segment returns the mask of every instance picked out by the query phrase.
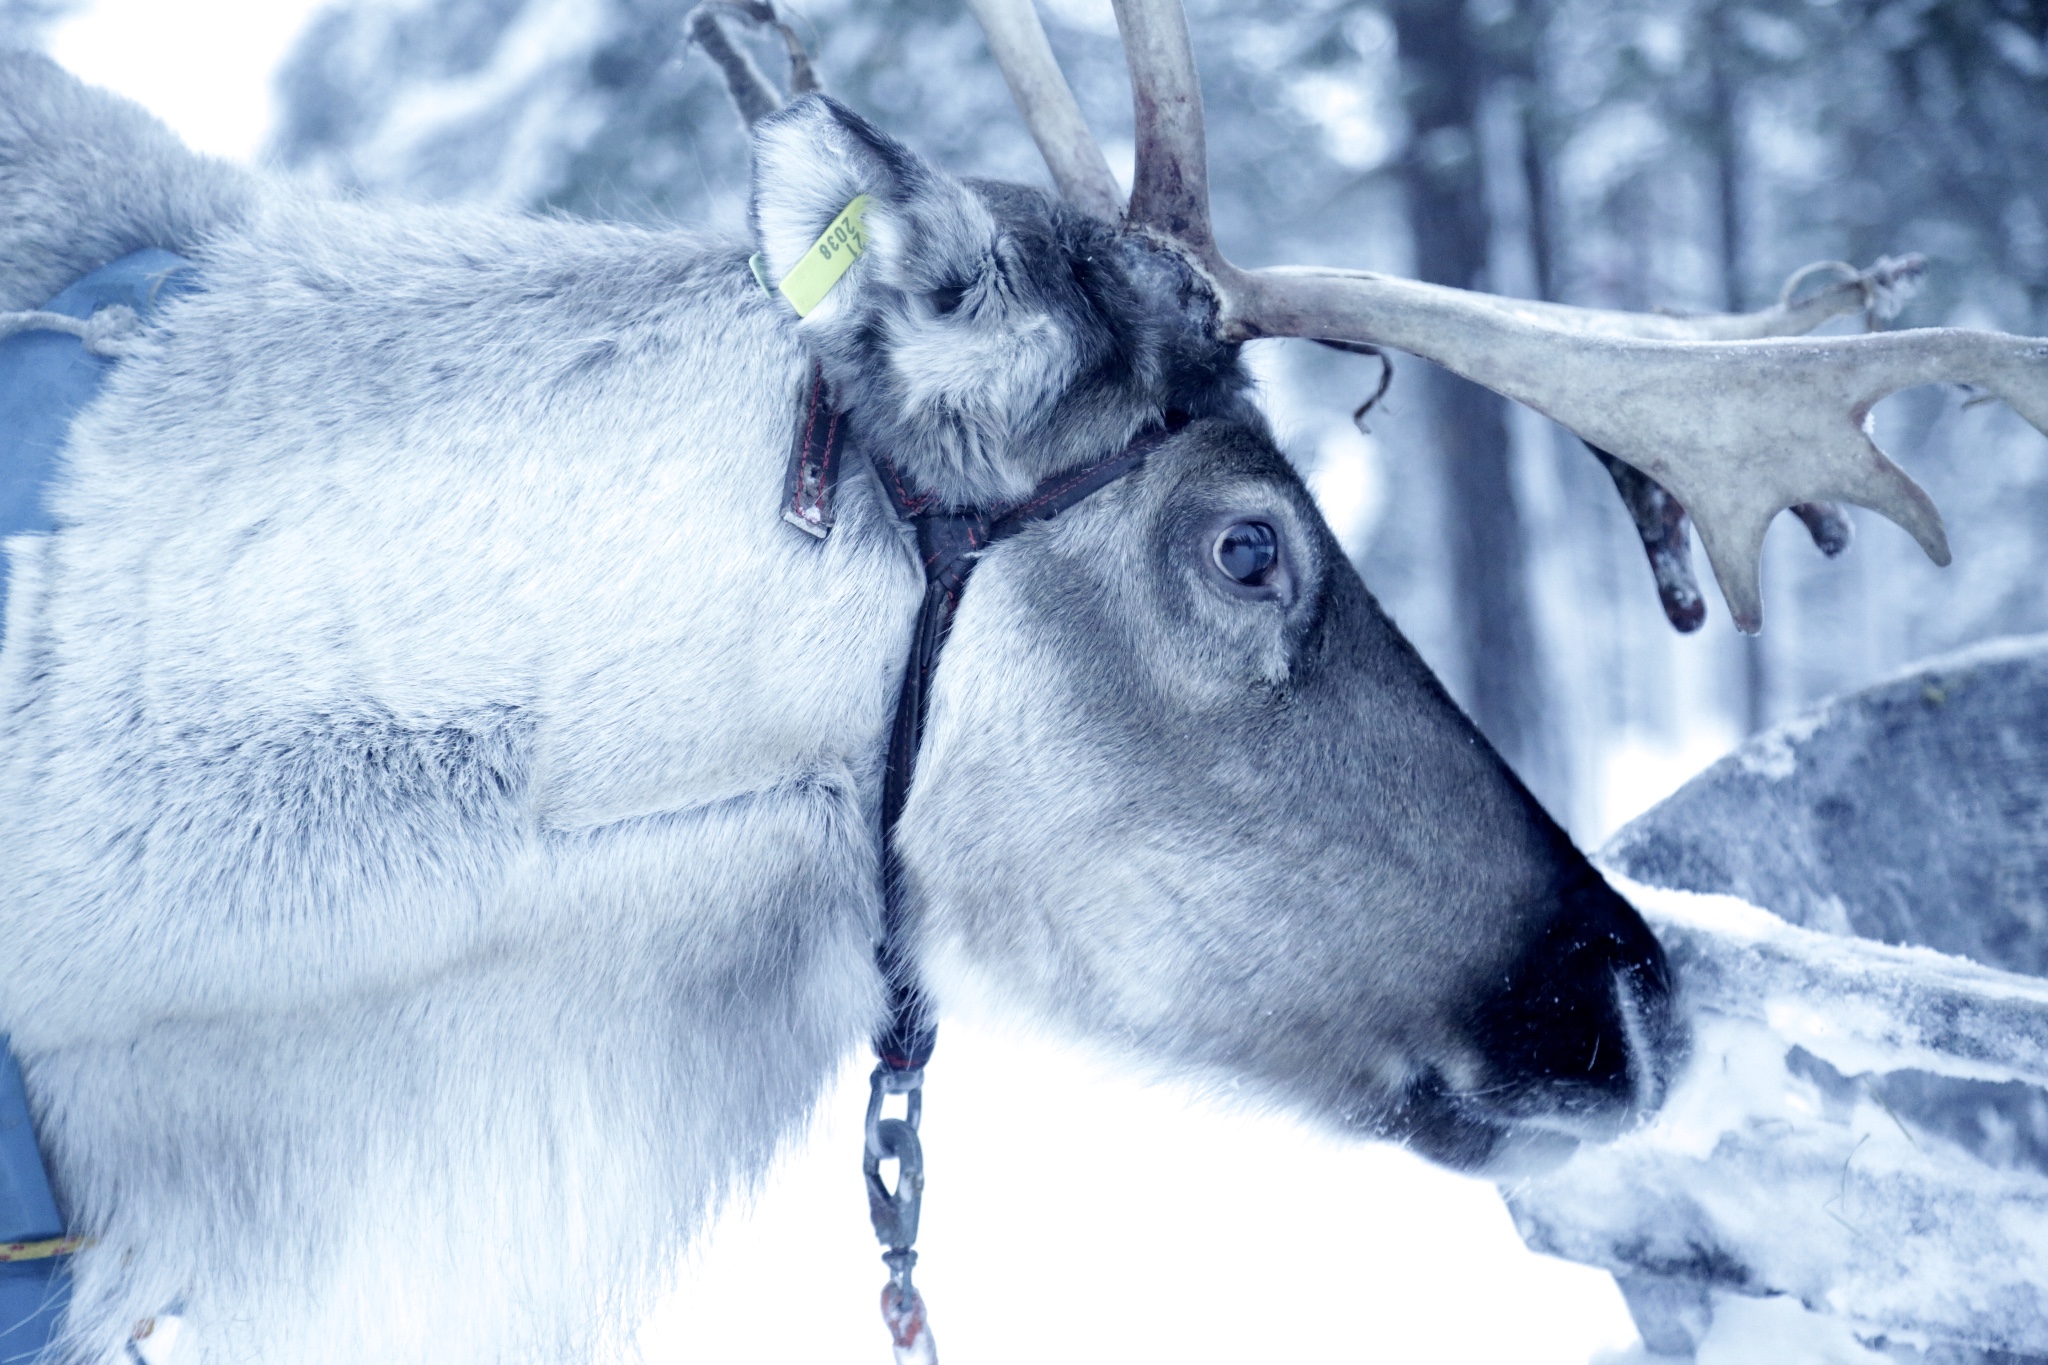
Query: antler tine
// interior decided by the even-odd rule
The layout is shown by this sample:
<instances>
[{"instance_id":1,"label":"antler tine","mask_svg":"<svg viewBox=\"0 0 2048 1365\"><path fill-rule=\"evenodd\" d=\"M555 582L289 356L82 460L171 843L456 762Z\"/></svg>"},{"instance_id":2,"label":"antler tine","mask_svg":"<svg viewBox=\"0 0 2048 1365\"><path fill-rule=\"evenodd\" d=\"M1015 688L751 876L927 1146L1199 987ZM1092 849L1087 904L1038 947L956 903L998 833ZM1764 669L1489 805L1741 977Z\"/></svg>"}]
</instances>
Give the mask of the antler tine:
<instances>
[{"instance_id":1,"label":"antler tine","mask_svg":"<svg viewBox=\"0 0 2048 1365\"><path fill-rule=\"evenodd\" d=\"M1926 265L1924 256L1913 254L1900 257L1882 257L1863 272L1838 262L1816 263L1793 273L1779 302L1768 308L1740 314L1713 313L1687 316L1594 309L1564 304L1462 291L1469 299L1532 322L1595 335L1667 340L1743 340L1803 335L1837 315L1862 310L1888 317L1917 287ZM1821 268L1832 268L1845 275L1835 283L1795 302L1792 290L1806 276Z\"/></svg>"},{"instance_id":2,"label":"antler tine","mask_svg":"<svg viewBox=\"0 0 2048 1365\"><path fill-rule=\"evenodd\" d=\"M1185 15L1179 0L1113 0L1133 89L1136 149L1129 222L1168 236L1196 255L1205 265L1220 262L1211 229L1203 106Z\"/></svg>"},{"instance_id":3,"label":"antler tine","mask_svg":"<svg viewBox=\"0 0 2048 1365\"><path fill-rule=\"evenodd\" d=\"M770 0L704 0L685 15L683 25L685 33L719 68L738 111L747 127L782 107L783 99L745 51L734 45L717 16L722 11L758 26L776 28L784 43L790 65L790 90L791 96L818 91L820 86L801 41Z\"/></svg>"},{"instance_id":4,"label":"antler tine","mask_svg":"<svg viewBox=\"0 0 2048 1365\"><path fill-rule=\"evenodd\" d=\"M967 0L983 29L993 55L1064 200L1105 221L1116 223L1123 215L1122 193L1058 65L1031 0Z\"/></svg>"}]
</instances>

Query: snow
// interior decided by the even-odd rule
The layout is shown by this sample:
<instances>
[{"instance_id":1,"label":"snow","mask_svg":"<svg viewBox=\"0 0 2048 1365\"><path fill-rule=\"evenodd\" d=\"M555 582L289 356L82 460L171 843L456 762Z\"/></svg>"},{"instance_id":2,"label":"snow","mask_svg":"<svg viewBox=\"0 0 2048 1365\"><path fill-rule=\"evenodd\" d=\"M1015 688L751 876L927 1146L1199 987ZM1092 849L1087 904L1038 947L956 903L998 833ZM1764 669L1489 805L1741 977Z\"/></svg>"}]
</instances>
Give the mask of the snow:
<instances>
[{"instance_id":1,"label":"snow","mask_svg":"<svg viewBox=\"0 0 2048 1365\"><path fill-rule=\"evenodd\" d=\"M571 81L564 78L565 54L590 51L611 34L601 10L585 0L547 0L521 8L483 66L439 82L410 86L392 105L379 132L358 155L368 164L401 164L432 160L434 136L449 128L490 128L502 147L506 172L494 179L485 198L507 209L521 209L543 194L561 167L557 139L595 132L594 116Z\"/></svg>"},{"instance_id":2,"label":"snow","mask_svg":"<svg viewBox=\"0 0 2048 1365\"><path fill-rule=\"evenodd\" d=\"M1846 1365L1897 1365L1894 1357L1866 1348L1845 1323L1809 1312L1790 1296L1755 1298L1732 1296L1723 1298L1692 1359L1698 1365ZM1658 1355L1639 1345L1623 1353L1598 1359L1594 1365L1676 1365L1683 1357Z\"/></svg>"},{"instance_id":3,"label":"snow","mask_svg":"<svg viewBox=\"0 0 2048 1365\"><path fill-rule=\"evenodd\" d=\"M1819 723L1819 716L1815 714L1794 719L1772 728L1747 747L1738 760L1746 771L1773 781L1779 781L1791 777L1796 769L1795 747L1813 734Z\"/></svg>"},{"instance_id":4,"label":"snow","mask_svg":"<svg viewBox=\"0 0 2048 1365\"><path fill-rule=\"evenodd\" d=\"M1223 1365L1253 1360L1578 1365L1631 1348L1637 1336L1610 1276L1526 1251L1493 1185L1432 1167L1400 1149L1332 1139L1277 1115L1233 1111L1172 1088L1140 1086L1107 1066L1044 1042L949 1018L928 1077L923 1132L928 1171L917 1277L944 1360L991 1365L1130 1360ZM680 1290L647 1328L650 1356L784 1360L886 1360L877 1302L885 1272L868 1228L858 1168L867 1069L855 1062L820 1108L817 1129L786 1157L752 1206L720 1222Z\"/></svg>"},{"instance_id":5,"label":"snow","mask_svg":"<svg viewBox=\"0 0 2048 1365\"><path fill-rule=\"evenodd\" d=\"M1715 1326L1732 1307L1757 1294L1789 1294L1869 1337L1908 1341L1917 1336L2025 1353L2048 1351L2048 1174L2019 1164L1999 1166L1919 1122L1888 1099L1884 1080L1904 1072L1966 1080L2048 1085L2048 983L1924 949L1886 945L1804 929L1730 897L1616 884L1646 915L1672 955L1693 1027L1692 1056L1656 1120L1605 1149L1587 1149L1556 1171L1509 1192L1519 1227L1534 1246L1655 1284L1677 1281L1712 1301ZM1749 1321L1752 1307L1733 1307L1737 1321Z\"/></svg>"},{"instance_id":6,"label":"snow","mask_svg":"<svg viewBox=\"0 0 2048 1365\"><path fill-rule=\"evenodd\" d=\"M1804 929L1734 898L1643 886L1611 871L1608 879L1649 918L1673 958L1681 962L1690 1005L1709 1014L1756 1020L1790 1045L1800 1046L1849 1074L1916 1068L1969 1079L2048 1086L2048 980L1990 968L1926 948L1888 945Z\"/></svg>"},{"instance_id":7,"label":"snow","mask_svg":"<svg viewBox=\"0 0 2048 1365\"><path fill-rule=\"evenodd\" d=\"M1646 1128L1513 1193L1518 1219L1533 1244L1616 1270L1651 1349L1700 1351L1760 1313L1755 1295L1792 1295L1782 1313L1823 1310L1830 1325L1917 1361L1920 1350L2048 1351L2048 991L2040 930L2048 835L2040 793L2048 765L2048 636L1996 640L1926 661L1759 734L1615 837L1599 855L1611 879L1643 910L1673 956L1694 1033L1692 1057L1663 1112ZM1858 1359L1840 1342L1813 1348L1813 1360Z\"/></svg>"}]
</instances>

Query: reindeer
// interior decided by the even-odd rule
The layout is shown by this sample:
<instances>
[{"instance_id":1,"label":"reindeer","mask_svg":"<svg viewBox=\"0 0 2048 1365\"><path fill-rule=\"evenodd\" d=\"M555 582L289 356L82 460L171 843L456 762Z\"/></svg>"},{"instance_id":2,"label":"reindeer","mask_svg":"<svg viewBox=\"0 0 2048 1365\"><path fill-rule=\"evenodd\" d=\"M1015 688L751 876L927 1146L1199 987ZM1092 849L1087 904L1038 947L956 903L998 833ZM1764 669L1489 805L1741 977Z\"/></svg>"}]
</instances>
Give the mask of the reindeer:
<instances>
[{"instance_id":1,"label":"reindeer","mask_svg":"<svg viewBox=\"0 0 2048 1365\"><path fill-rule=\"evenodd\" d=\"M2039 343L1969 332L1759 343L1816 310L1680 322L1518 303L1345 271L1238 271L1207 232L1199 102L1179 11L1156 0L1120 3L1141 127L1137 187L1126 209L1072 111L1027 4L982 6L982 16L1063 193L955 179L821 95L756 119L749 240L319 198L193 157L141 113L20 55L0 68L0 302L21 326L74 326L120 357L70 431L49 496L52 530L13 538L0 691L0 1007L74 1243L58 1356L112 1362L141 1319L177 1312L183 1361L569 1360L616 1347L720 1199L761 1172L851 1050L970 995L1155 1071L1217 1081L1336 1129L1496 1174L1545 1164L1653 1109L1682 1043L1661 948L1451 703L1349 566L1249 397L1240 343L1285 334L1415 350L1538 406L1669 488L1691 510L1738 615L1754 620L1754 540L1780 507L1837 496L1877 506L1941 552L1939 517L1856 428L1868 402L1904 382L1965 377L2048 413ZM29 315L68 279L145 246L187 257L181 291L124 334ZM785 287L863 195L862 252L799 316ZM939 524L1013 532L947 552L956 581L925 572ZM1049 519L1028 514L1078 472L1097 480Z\"/></svg>"}]
</instances>

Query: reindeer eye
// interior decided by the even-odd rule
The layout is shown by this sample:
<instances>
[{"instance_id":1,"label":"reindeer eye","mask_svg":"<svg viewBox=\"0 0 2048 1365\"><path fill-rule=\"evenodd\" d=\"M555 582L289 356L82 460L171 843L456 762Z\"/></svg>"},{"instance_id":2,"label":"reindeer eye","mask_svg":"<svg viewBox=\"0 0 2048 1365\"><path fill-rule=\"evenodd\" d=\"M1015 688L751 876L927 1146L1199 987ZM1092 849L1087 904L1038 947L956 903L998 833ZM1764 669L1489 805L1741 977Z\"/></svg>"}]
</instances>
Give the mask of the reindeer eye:
<instances>
[{"instance_id":1,"label":"reindeer eye","mask_svg":"<svg viewBox=\"0 0 2048 1365\"><path fill-rule=\"evenodd\" d=\"M968 286L961 284L952 284L930 291L928 296L936 312L942 316L954 313L962 303L968 290Z\"/></svg>"},{"instance_id":2,"label":"reindeer eye","mask_svg":"<svg viewBox=\"0 0 2048 1365\"><path fill-rule=\"evenodd\" d=\"M1278 537L1273 527L1263 522L1246 521L1232 524L1222 531L1214 544L1213 557L1218 568L1235 582L1249 586L1264 585L1279 559Z\"/></svg>"}]
</instances>

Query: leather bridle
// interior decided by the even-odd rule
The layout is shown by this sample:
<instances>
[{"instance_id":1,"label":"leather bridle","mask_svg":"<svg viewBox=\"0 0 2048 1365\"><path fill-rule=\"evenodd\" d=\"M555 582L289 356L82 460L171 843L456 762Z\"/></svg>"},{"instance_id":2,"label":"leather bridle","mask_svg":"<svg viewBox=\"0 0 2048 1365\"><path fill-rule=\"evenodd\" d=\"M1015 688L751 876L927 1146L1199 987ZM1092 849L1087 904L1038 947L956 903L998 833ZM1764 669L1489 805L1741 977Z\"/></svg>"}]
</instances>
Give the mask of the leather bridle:
<instances>
[{"instance_id":1,"label":"leather bridle","mask_svg":"<svg viewBox=\"0 0 2048 1365\"><path fill-rule=\"evenodd\" d=\"M875 955L887 994L888 1013L873 1041L879 1063L871 1080L865 1172L874 1226L892 1273L882 1308L902 1360L930 1350L922 1298L910 1283L922 1185L922 1154L917 1135L924 1067L934 1049L937 1025L907 949L902 873L895 836L913 781L928 712L933 677L967 583L985 549L1011 536L1056 517L1139 466L1185 419L1177 412L1167 426L1150 429L1101 461L1051 477L1018 502L985 507L948 508L930 494L913 492L894 463L880 451L864 451L897 518L913 530L926 585L897 699L884 770L881 814L882 920ZM835 519L834 497L842 463L845 423L819 370L814 368L805 419L800 426L787 482L784 518L817 537L829 534ZM882 1118L883 1099L890 1094L906 1095L906 1118ZM890 1190L879 1171L881 1161L898 1161L897 1186Z\"/></svg>"}]
</instances>

